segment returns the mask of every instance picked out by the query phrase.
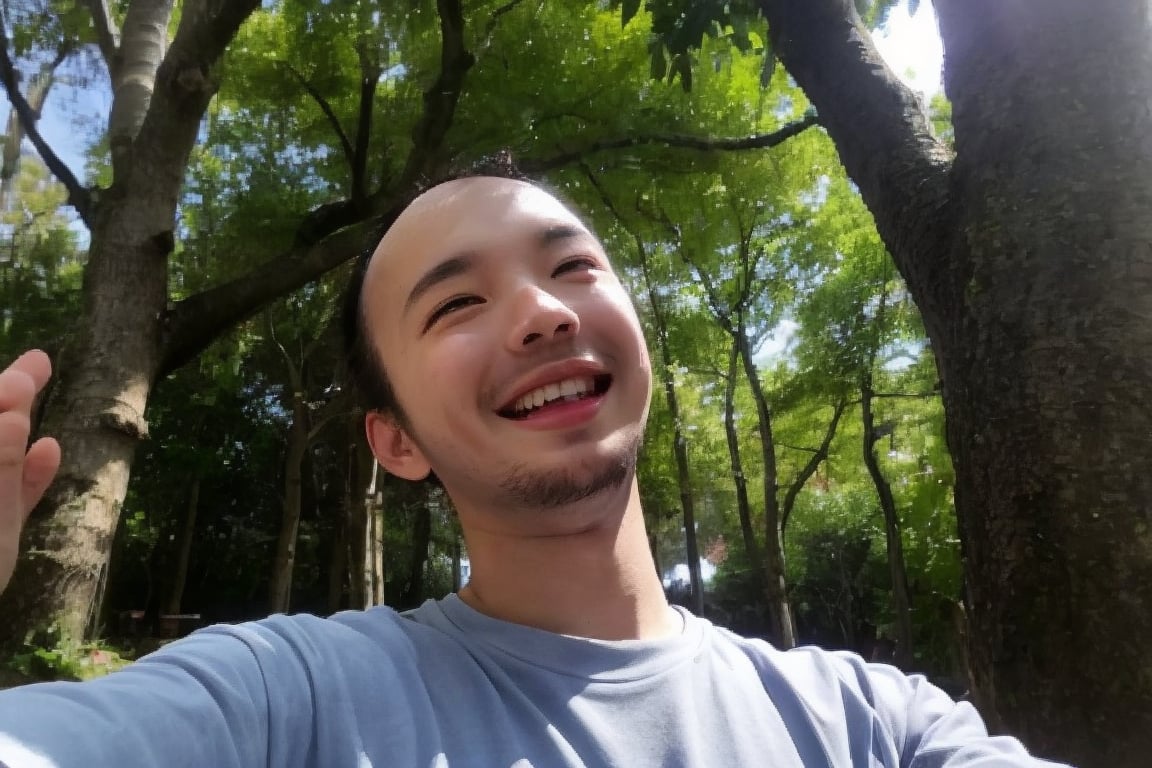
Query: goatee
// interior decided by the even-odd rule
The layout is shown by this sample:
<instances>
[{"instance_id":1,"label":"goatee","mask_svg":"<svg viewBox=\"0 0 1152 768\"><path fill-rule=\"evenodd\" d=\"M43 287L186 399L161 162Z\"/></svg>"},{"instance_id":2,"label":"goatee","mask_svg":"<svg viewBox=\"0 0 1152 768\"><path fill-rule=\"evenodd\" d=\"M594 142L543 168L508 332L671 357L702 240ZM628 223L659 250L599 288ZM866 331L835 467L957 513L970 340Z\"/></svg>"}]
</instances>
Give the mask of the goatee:
<instances>
[{"instance_id":1,"label":"goatee","mask_svg":"<svg viewBox=\"0 0 1152 768\"><path fill-rule=\"evenodd\" d=\"M580 502L606 491L615 489L630 481L635 471L641 434L636 434L627 445L614 456L603 459L590 473L567 469L544 473L521 464L512 468L501 481L500 486L516 505L526 509L554 509Z\"/></svg>"}]
</instances>

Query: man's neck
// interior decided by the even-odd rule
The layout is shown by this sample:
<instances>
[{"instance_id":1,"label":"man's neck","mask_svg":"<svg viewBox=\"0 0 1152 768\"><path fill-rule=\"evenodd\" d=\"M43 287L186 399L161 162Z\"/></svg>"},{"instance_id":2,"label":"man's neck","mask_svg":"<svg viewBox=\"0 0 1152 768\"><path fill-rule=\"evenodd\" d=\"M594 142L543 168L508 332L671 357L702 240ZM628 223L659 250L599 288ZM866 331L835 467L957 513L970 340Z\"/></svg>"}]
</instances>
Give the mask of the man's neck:
<instances>
[{"instance_id":1,"label":"man's neck","mask_svg":"<svg viewBox=\"0 0 1152 768\"><path fill-rule=\"evenodd\" d=\"M668 606L649 548L635 481L615 505L625 507L622 514L604 516L604 522L576 533L542 536L512 535L465 527L472 577L459 596L469 606L491 617L562 634L607 640L648 639L678 632L678 621Z\"/></svg>"}]
</instances>

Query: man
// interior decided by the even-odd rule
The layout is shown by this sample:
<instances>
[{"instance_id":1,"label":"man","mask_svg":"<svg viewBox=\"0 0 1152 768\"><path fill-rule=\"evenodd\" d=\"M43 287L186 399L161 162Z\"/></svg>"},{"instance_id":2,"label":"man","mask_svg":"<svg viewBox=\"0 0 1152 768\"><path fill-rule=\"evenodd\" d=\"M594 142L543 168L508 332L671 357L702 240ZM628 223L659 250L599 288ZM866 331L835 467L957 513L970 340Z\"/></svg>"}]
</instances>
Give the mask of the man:
<instances>
[{"instance_id":1,"label":"man","mask_svg":"<svg viewBox=\"0 0 1152 768\"><path fill-rule=\"evenodd\" d=\"M537 186L506 178L482 177L445 182L420 195L394 222L349 290L349 366L369 400L367 434L377 461L400 477L416 481L434 472L458 510L474 571L465 590L402 615L380 608L322 619L302 615L202 630L106 678L89 683L30 686L0 694L0 761L12 766L536 766L1040 766L1013 739L988 737L976 713L922 680L850 655L803 649L782 654L762 642L743 640L667 604L648 549L633 470L651 395L651 366L635 312L598 241L570 210ZM3 513L3 577L11 571L18 512L27 510L45 487L57 459L55 444L41 441L23 454L30 401L49 374L44 356L30 353L0 377L0 454L8 456L0 489L12 507Z\"/></svg>"}]
</instances>

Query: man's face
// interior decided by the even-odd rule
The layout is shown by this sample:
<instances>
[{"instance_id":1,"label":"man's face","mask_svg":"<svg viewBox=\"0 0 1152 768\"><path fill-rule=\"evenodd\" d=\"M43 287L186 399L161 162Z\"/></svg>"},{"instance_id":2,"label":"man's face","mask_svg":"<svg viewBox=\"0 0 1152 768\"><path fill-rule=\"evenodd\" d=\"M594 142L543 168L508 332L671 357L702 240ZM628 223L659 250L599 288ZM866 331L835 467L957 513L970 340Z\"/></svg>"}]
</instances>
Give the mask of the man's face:
<instances>
[{"instance_id":1,"label":"man's face","mask_svg":"<svg viewBox=\"0 0 1152 768\"><path fill-rule=\"evenodd\" d=\"M367 327L408 419L408 431L399 432L387 418L369 417L369 435L383 465L412 480L434 470L464 515L465 508L521 511L564 508L630 482L650 398L650 363L634 309L598 242L575 215L543 190L526 183L496 178L473 178L440 185L413 202L381 241L368 268L362 297Z\"/></svg>"}]
</instances>

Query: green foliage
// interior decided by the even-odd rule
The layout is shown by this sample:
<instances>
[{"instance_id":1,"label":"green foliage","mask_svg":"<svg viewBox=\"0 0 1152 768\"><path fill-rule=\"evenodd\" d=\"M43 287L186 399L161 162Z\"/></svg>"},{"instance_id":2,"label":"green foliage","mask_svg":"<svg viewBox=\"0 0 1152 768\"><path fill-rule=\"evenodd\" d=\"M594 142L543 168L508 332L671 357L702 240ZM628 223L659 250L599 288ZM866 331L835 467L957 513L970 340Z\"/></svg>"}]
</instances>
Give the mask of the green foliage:
<instances>
[{"instance_id":1,"label":"green foliage","mask_svg":"<svg viewBox=\"0 0 1152 768\"><path fill-rule=\"evenodd\" d=\"M751 0L649 0L644 3L652 38L649 47L651 77L656 80L667 79L670 84L678 78L685 91L692 89L694 69L702 59L707 61L708 41L714 41L731 48L740 54L760 57L761 87L768 87L775 69L776 59L759 4ZM883 28L892 10L900 5L901 0L854 0L855 8L861 19L870 29ZM638 0L612 0L608 7L620 10L622 25L626 26L639 15L640 4ZM918 0L908 0L908 12L913 15L918 7Z\"/></svg>"},{"instance_id":2,"label":"green foliage","mask_svg":"<svg viewBox=\"0 0 1152 768\"><path fill-rule=\"evenodd\" d=\"M665 0L535 4L484 0L466 7L465 40L475 58L436 166L464 165L504 148L549 170L546 181L588 216L633 293L650 341L656 339L655 305L662 309L668 356L652 351L657 366L673 375L689 457L701 549L719 570L708 590L708 609L739 630L756 633L765 626L757 564L746 556L723 417L732 334L717 322L717 308L756 346L759 375L771 405L780 500L825 436L836 403L849 400L826 460L799 493L785 531L787 574L803 638L868 652L891 620L881 518L861 457L859 376L871 369L876 392L897 396L877 400L877 421L893 427L880 452L902 516L922 665L938 671L949 667L952 632L947 612L959 594L959 556L934 363L919 322L867 213L822 130L813 127L772 150L720 153L670 148L646 139L657 136L734 137L773 132L804 115L809 102L778 66L757 2ZM183 604L209 622L262 614L283 513L285 464L295 391L304 392L312 437L304 458L292 608L322 612L350 604L355 534L351 513L366 491L361 425L349 407L330 413L344 386L331 322L343 271L271 305L158 386L148 410L151 439L141 444L108 576L104 631L120 609L145 609L152 621L172 588L182 526L194 484L199 495ZM305 215L361 196L394 194L441 59L439 20L432 0L387 5L364 0L264 2L237 36L217 72L220 85L189 163L169 276L170 299L175 302L278 258L306 236ZM0 220L0 354L7 356L32 343L56 345L79 308L84 239L59 211L65 197L39 164L26 156ZM381 484L386 598L395 605L448 591L458 531L448 502L426 487L388 479ZM638 468L642 498L658 561L665 570L684 560L684 536L668 406L655 396ZM29 65L63 39L91 49L92 29L75 21L78 3L41 2L14 23ZM756 538L763 541L764 473L752 390L740 371L732 402ZM87 149L89 182L109 184L106 141L96 137ZM70 671L75 657L49 649L22 662ZM860 3L865 23L882 25L894 1ZM932 103L938 131L948 131L948 104ZM371 103L361 100L363 83L374 84ZM430 518L428 542L418 533Z\"/></svg>"},{"instance_id":3,"label":"green foliage","mask_svg":"<svg viewBox=\"0 0 1152 768\"><path fill-rule=\"evenodd\" d=\"M122 651L99 642L93 642L71 647L57 647L48 648L29 646L25 651L14 654L6 664L10 670L24 677L44 681L82 681L104 676L129 664L132 660L122 655Z\"/></svg>"}]
</instances>

